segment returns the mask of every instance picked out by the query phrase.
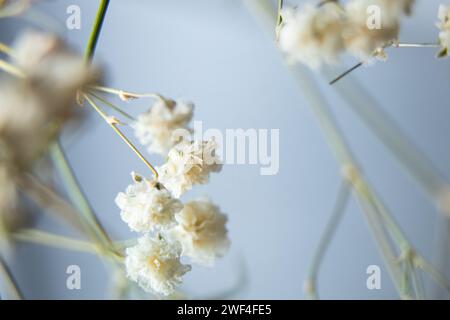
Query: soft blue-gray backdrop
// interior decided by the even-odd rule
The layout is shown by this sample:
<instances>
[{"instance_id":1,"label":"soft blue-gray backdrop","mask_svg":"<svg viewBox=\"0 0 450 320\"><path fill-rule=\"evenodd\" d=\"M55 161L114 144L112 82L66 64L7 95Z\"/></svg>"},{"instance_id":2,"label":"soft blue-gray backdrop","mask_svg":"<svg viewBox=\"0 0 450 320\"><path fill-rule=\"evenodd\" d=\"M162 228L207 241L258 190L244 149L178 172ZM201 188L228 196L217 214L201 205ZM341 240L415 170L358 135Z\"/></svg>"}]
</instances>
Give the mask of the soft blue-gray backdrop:
<instances>
[{"instance_id":1,"label":"soft blue-gray backdrop","mask_svg":"<svg viewBox=\"0 0 450 320\"><path fill-rule=\"evenodd\" d=\"M229 216L229 228L232 245L230 253L212 269L194 267L182 288L196 296L208 296L227 289L236 282L239 262L243 258L249 274L248 285L234 298L303 298L302 284L310 259L334 202L339 184L339 169L309 108L292 78L285 68L271 38L262 29L240 0L206 0L124 1L112 0L96 54L96 60L107 68L107 85L143 92L156 91L170 97L184 97L196 102L195 119L203 121L204 128L280 128L280 170L276 176L260 176L258 166L242 165L226 165L221 173L212 176L211 183L193 190L184 199L207 193ZM450 178L449 117L450 60L435 60L435 49L392 49L388 62L358 70L354 75L367 86L406 133L429 157L446 178ZM368 175L398 219L408 236L423 254L431 260L436 232L436 210L410 178L404 175L395 159L328 86L322 77L318 77L338 119ZM75 136L65 136L64 142L71 162L90 201L108 230L122 240L133 236L120 218L113 198L129 184L131 170L150 174L143 164L96 114L87 109L88 119ZM397 297L357 203L352 200L323 264L318 281L321 297L338 299L359 298L376 299ZM20 245L12 261L14 271L27 298L108 298L108 271L99 259L92 256L30 245ZM88 38L98 1L86 0L43 1L25 23L36 26L35 19L45 19L48 28L59 27L69 42L82 52ZM410 42L434 42L438 31L435 25L439 0L419 0L413 17L405 21L401 39ZM72 4L81 6L82 30L65 30L66 8ZM82 290L66 290L66 266L78 264L82 271ZM382 266L382 290L366 289L366 267L373 264ZM11 40L24 23L8 19L0 23L2 40ZM137 114L149 108L149 102L143 100L129 105L130 113ZM53 223L42 218L37 226L55 232L67 232ZM445 297L433 285L427 291L434 297ZM439 236L441 245L448 249L448 241ZM162 159L152 156L151 160L161 164ZM448 272L450 266L441 264Z\"/></svg>"}]
</instances>

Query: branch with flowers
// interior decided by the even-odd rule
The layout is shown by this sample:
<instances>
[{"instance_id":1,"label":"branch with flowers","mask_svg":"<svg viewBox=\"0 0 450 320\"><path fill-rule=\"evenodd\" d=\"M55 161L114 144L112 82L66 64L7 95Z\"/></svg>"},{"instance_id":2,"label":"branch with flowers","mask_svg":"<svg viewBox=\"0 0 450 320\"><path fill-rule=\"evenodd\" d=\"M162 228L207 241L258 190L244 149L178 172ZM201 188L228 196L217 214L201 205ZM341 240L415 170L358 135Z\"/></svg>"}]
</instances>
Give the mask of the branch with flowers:
<instances>
[{"instance_id":1,"label":"branch with flowers","mask_svg":"<svg viewBox=\"0 0 450 320\"><path fill-rule=\"evenodd\" d=\"M27 242L97 255L111 267L116 298L126 298L135 293L142 297L173 298L180 296L179 286L192 267L181 259L185 256L191 264L213 266L217 259L225 255L230 245L227 228L227 216L207 197L184 202L179 198L197 185L209 183L211 173L221 172L221 160L216 153L217 145L215 140L198 141L187 138L192 131L190 124L194 114L194 103L170 98L156 92L140 93L104 86L102 70L95 65L94 56L110 1L100 0L97 15L83 56L76 55L57 35L34 31L23 34L11 45L0 43L0 50L6 58L0 60L0 68L3 72L0 84L0 275L5 281L9 297L20 299L24 297L7 263L7 258L15 241ZM317 119L339 166L342 180L331 215L312 259L305 283L305 292L308 298L319 298L317 283L321 263L345 210L350 196L355 196L400 297L404 299L427 299L422 280L422 272L450 292L450 283L441 272L423 257L408 238L380 195L364 174L364 169L346 139L345 131L339 127L327 101L305 65L313 70L339 64L342 55L349 54L357 59L357 64L336 76L327 67L323 73L332 86L393 154L408 174L416 181L444 215L450 212L450 186L422 152L410 141L361 85L352 80L351 72L376 60L386 61L388 48L439 48L438 58L447 57L450 44L450 8L445 6L439 7L439 35L436 43L407 43L398 41L402 18L413 13L415 0L325 0L290 8L284 0L277 0L277 6L266 0L244 0L261 16L265 18L280 50ZM61 132L70 123L83 121L79 107L95 112L115 133L148 168L147 174L131 173L132 183L115 198L121 218L139 237L119 242L106 230L86 197L59 139ZM17 221L21 213L20 199L23 195L33 200L44 213L76 230L83 239L77 239L23 226ZM49 179L36 168L51 157L53 167L64 184L68 198L56 191ZM30 1L0 1L0 17L13 17L33 8ZM134 118L122 104L136 99L148 99L152 104L150 109ZM383 27L371 29L367 27L367 8L375 4L383 14ZM130 128L146 151L142 151L125 133L124 127ZM158 155L167 159L162 165L156 166L148 155ZM114 103L112 98L119 98L121 105Z\"/></svg>"},{"instance_id":2,"label":"branch with flowers","mask_svg":"<svg viewBox=\"0 0 450 320\"><path fill-rule=\"evenodd\" d=\"M183 130L190 132L189 123L193 116L193 103L170 99L156 93L142 94L102 86L102 70L92 63L110 1L101 0L84 58L77 55L56 35L33 31L21 35L12 46L1 43L0 49L9 59L0 59L0 67L6 75L0 84L1 107L0 116L0 183L3 187L0 198L0 234L2 238L1 256L7 256L13 242L22 241L99 255L110 265L117 276L114 280L118 298L126 298L134 288L133 282L146 292L156 297L176 297L184 275L191 270L191 265L180 262L183 255L193 263L211 267L218 258L226 254L230 243L226 226L227 216L208 198L202 198L183 203L180 196L199 184L208 184L210 173L221 171L221 161L216 154L216 141L193 141L173 134ZM120 216L133 232L140 234L139 238L123 242L114 241L100 221L85 195L58 138L66 123L80 120L77 104L81 106L89 105L116 132L119 137L146 165L154 176L150 179L133 172L131 185L117 195L116 202L121 211ZM35 229L27 229L9 222L20 214L20 191L46 212L77 230L87 240L79 240ZM35 171L35 167L48 152L51 156L54 166L65 186L70 202L60 194ZM134 99L149 98L154 102L151 108L136 119L107 99L106 94L117 96L124 102ZM147 151L168 158L161 167L154 166L123 132L120 126L129 125L141 143L147 147ZM3 257L0 261L0 273L9 285L11 298L24 298ZM0 8L0 16L11 16L11 4L2 2ZM130 124L108 113L105 108L115 112L126 119Z\"/></svg>"}]
</instances>

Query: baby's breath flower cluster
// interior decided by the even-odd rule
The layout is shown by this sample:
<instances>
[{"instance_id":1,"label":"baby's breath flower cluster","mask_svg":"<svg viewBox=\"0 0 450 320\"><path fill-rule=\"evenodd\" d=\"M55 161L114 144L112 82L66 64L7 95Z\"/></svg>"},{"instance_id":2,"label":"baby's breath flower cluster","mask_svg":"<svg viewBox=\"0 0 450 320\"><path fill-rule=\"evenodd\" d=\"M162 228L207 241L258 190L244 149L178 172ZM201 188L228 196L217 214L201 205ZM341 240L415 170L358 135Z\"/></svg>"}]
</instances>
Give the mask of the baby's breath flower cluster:
<instances>
[{"instance_id":1,"label":"baby's breath flower cluster","mask_svg":"<svg viewBox=\"0 0 450 320\"><path fill-rule=\"evenodd\" d=\"M191 141L183 140L173 147L170 151L167 158L167 162L158 169L160 173L160 181L171 191L174 196L178 198L187 191L197 184L205 184L209 182L209 177L211 172L219 172L222 166L220 160L216 154L217 144L214 140L202 141Z\"/></svg>"},{"instance_id":2,"label":"baby's breath flower cluster","mask_svg":"<svg viewBox=\"0 0 450 320\"><path fill-rule=\"evenodd\" d=\"M12 48L11 62L7 62L11 67L11 74L4 75L0 80L0 179L0 216L6 212L11 213L16 207L17 192L15 185L19 175L30 168L34 161L39 158L48 147L49 143L55 138L64 124L74 117L74 107L78 90L99 79L99 71L85 64L82 57L75 54L57 37L49 34L32 31L28 31L19 36Z\"/></svg>"},{"instance_id":3,"label":"baby's breath flower cluster","mask_svg":"<svg viewBox=\"0 0 450 320\"><path fill-rule=\"evenodd\" d=\"M158 180L150 180L133 173L133 184L129 186L124 193L119 193L116 198L116 203L121 210L121 217L128 225L132 231L144 233L135 246L127 248L125 262L128 277L139 284L144 290L165 296L172 294L186 272L191 271L191 266L182 264L180 258L185 255L194 263L205 266L212 266L217 258L225 254L229 246L226 226L227 218L216 205L206 198L190 201L184 204L179 200L180 196L197 184L204 184L208 182L210 173L220 171L221 167L220 160L216 153L217 145L214 140L202 141L190 141L184 137L176 143L171 138L178 129L186 129L192 115L192 105L159 98L150 111L140 117L134 126L138 136L145 137L143 143L150 142L152 151L157 150L156 146L173 147L168 150L166 163L157 168Z\"/></svg>"},{"instance_id":4,"label":"baby's breath flower cluster","mask_svg":"<svg viewBox=\"0 0 450 320\"><path fill-rule=\"evenodd\" d=\"M149 152L166 156L169 150L179 141L174 138L174 132L178 129L184 129L189 130L188 125L192 118L194 106L192 103L179 100L175 101L162 98L157 99L148 112L141 114L133 125L136 137L139 139L140 143L146 146Z\"/></svg>"},{"instance_id":5,"label":"baby's breath flower cluster","mask_svg":"<svg viewBox=\"0 0 450 320\"><path fill-rule=\"evenodd\" d=\"M415 0L352 0L342 4L336 1L329 1L319 6L311 4L306 4L299 8L285 8L282 12L282 24L279 30L279 46L288 56L290 62L301 62L313 68L317 68L324 64L336 64L340 59L340 55L345 52L365 61L369 61L372 57L385 58L384 48L397 40L400 29L401 16L410 14ZM372 6L379 8L381 15L381 28L368 28L368 9Z\"/></svg>"}]
</instances>

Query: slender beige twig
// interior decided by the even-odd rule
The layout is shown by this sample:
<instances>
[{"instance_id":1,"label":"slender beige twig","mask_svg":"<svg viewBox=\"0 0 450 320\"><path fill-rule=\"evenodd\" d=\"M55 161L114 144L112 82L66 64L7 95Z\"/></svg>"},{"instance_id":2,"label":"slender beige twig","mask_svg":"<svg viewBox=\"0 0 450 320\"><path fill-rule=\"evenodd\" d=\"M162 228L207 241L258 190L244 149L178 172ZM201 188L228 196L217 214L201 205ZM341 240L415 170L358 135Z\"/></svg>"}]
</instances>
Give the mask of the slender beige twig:
<instances>
[{"instance_id":1,"label":"slender beige twig","mask_svg":"<svg viewBox=\"0 0 450 320\"><path fill-rule=\"evenodd\" d=\"M90 86L89 88L100 92L109 93L117 96L122 100L126 101L134 99L145 98L153 98L158 99L163 101L167 100L161 95L157 93L137 93L108 87L98 86Z\"/></svg>"},{"instance_id":2,"label":"slender beige twig","mask_svg":"<svg viewBox=\"0 0 450 320\"><path fill-rule=\"evenodd\" d=\"M104 104L109 107L113 109L121 114L130 120L135 121L136 121L136 118L135 118L124 110L113 103L96 94L91 91L89 91L88 94Z\"/></svg>"},{"instance_id":3,"label":"slender beige twig","mask_svg":"<svg viewBox=\"0 0 450 320\"><path fill-rule=\"evenodd\" d=\"M84 94L84 97L95 111L107 122L122 139L136 154L152 171L156 181L158 178L158 172L154 167L142 154L126 136L122 132L117 125L120 123L118 119L108 116L90 97L86 94Z\"/></svg>"}]
</instances>

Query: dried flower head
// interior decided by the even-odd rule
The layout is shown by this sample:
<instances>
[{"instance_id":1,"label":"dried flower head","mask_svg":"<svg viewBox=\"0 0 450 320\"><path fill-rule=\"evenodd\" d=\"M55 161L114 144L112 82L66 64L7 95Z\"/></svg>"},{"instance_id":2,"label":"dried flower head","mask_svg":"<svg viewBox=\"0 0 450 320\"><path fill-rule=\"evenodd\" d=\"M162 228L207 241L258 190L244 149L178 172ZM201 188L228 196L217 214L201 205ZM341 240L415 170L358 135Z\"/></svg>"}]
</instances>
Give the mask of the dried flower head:
<instances>
[{"instance_id":1,"label":"dried flower head","mask_svg":"<svg viewBox=\"0 0 450 320\"><path fill-rule=\"evenodd\" d=\"M333 2L328 2L319 7L309 4L307 4L300 9L287 8L282 11L283 23L279 32L279 47L288 55L288 59L292 62L301 62L313 68L319 68L323 63L334 64L338 62L340 53L344 50L342 35L344 24L344 17L343 12L339 5Z\"/></svg>"},{"instance_id":2,"label":"dried flower head","mask_svg":"<svg viewBox=\"0 0 450 320\"><path fill-rule=\"evenodd\" d=\"M132 280L136 282L147 292L154 292L165 296L170 295L181 282L184 274L191 270L190 265L183 265L180 261L180 257L181 249L174 244L169 244L162 238L153 239L146 235L138 239L137 245L126 249L126 253L125 264L127 272L127 276Z\"/></svg>"},{"instance_id":3,"label":"dried flower head","mask_svg":"<svg viewBox=\"0 0 450 320\"><path fill-rule=\"evenodd\" d=\"M136 137L139 139L140 143L147 146L149 152L160 154L166 156L168 151L180 140L173 136L176 129L184 129L188 130L188 124L192 118L194 105L190 102L176 101L161 99L157 99L149 111L140 115L137 120L133 125Z\"/></svg>"},{"instance_id":4,"label":"dried flower head","mask_svg":"<svg viewBox=\"0 0 450 320\"><path fill-rule=\"evenodd\" d=\"M400 20L403 13L410 12L413 1L369 0L351 0L345 7L347 18L346 27L343 34L346 50L351 54L365 61L369 60L374 57L385 59L384 47L397 40L400 29ZM380 18L381 20L370 26L368 23L370 8L374 6L379 10L380 16L374 16L374 19Z\"/></svg>"},{"instance_id":5,"label":"dried flower head","mask_svg":"<svg viewBox=\"0 0 450 320\"><path fill-rule=\"evenodd\" d=\"M169 235L181 243L183 254L191 258L194 263L206 266L212 266L217 258L222 256L227 252L230 242L227 236L227 230L225 225L227 221L226 215L221 212L219 208L208 199L201 199L188 202L180 212L176 214L176 218L178 225L170 231Z\"/></svg>"},{"instance_id":6,"label":"dried flower head","mask_svg":"<svg viewBox=\"0 0 450 320\"><path fill-rule=\"evenodd\" d=\"M450 6L442 5L440 5L438 13L438 16L440 20L437 24L437 26L440 30L439 37L439 41L441 46L441 50L439 54L438 55L439 57L443 57L448 56L449 52L450 42Z\"/></svg>"},{"instance_id":7,"label":"dried flower head","mask_svg":"<svg viewBox=\"0 0 450 320\"><path fill-rule=\"evenodd\" d=\"M191 189L194 184L206 184L209 180L209 176L211 172L218 172L222 169L221 160L218 156L217 151L218 144L213 140L203 141L189 141L183 140L169 151L167 162L158 169L160 176L159 180L177 199L185 192Z\"/></svg>"},{"instance_id":8,"label":"dried flower head","mask_svg":"<svg viewBox=\"0 0 450 320\"><path fill-rule=\"evenodd\" d=\"M128 186L125 193L120 192L116 197L115 202L121 210L121 219L128 224L131 230L138 232L149 232L153 230L159 230L168 228L173 226L175 222L174 215L184 207L179 200L172 197L169 191L161 184L157 182L148 180L138 175L132 173L134 183Z\"/></svg>"}]
</instances>

